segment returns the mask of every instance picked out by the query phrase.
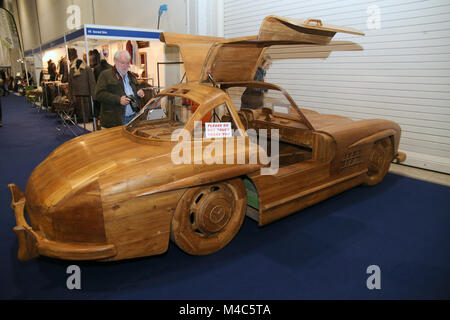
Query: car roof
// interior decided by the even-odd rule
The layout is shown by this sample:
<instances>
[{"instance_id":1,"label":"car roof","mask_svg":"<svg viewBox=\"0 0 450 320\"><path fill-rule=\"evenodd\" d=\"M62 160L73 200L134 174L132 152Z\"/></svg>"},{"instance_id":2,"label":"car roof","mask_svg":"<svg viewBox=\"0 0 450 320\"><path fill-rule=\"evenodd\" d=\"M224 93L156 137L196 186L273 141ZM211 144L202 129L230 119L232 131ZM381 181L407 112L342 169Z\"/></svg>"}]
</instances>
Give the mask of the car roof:
<instances>
[{"instance_id":1,"label":"car roof","mask_svg":"<svg viewBox=\"0 0 450 320\"><path fill-rule=\"evenodd\" d=\"M182 97L193 101L201 105L212 104L219 104L224 102L227 98L227 94L222 90L211 85L207 83L183 83L174 85L160 92L157 96L161 96L168 95Z\"/></svg>"}]
</instances>

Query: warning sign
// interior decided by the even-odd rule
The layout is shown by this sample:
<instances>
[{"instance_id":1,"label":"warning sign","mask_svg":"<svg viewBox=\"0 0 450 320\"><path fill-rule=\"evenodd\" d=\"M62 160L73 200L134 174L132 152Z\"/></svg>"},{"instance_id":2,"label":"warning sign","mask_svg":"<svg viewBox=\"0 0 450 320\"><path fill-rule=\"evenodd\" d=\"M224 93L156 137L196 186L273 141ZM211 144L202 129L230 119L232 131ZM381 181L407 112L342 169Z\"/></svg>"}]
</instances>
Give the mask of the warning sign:
<instances>
[{"instance_id":1,"label":"warning sign","mask_svg":"<svg viewBox=\"0 0 450 320\"><path fill-rule=\"evenodd\" d=\"M221 123L205 123L205 128L206 132L205 134L206 138L223 138L232 137L232 132L231 123L229 122L223 122Z\"/></svg>"}]
</instances>

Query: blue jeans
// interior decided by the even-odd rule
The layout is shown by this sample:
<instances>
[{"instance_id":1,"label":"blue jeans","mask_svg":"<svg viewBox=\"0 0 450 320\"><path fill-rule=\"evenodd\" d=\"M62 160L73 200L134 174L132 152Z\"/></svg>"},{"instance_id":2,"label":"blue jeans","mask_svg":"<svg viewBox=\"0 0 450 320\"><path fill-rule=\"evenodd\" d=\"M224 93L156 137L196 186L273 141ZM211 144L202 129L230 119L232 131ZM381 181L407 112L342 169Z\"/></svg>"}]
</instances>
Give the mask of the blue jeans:
<instances>
[{"instance_id":1,"label":"blue jeans","mask_svg":"<svg viewBox=\"0 0 450 320\"><path fill-rule=\"evenodd\" d=\"M123 121L122 124L124 125L129 123L136 115L136 113L134 113L128 116L124 115Z\"/></svg>"}]
</instances>

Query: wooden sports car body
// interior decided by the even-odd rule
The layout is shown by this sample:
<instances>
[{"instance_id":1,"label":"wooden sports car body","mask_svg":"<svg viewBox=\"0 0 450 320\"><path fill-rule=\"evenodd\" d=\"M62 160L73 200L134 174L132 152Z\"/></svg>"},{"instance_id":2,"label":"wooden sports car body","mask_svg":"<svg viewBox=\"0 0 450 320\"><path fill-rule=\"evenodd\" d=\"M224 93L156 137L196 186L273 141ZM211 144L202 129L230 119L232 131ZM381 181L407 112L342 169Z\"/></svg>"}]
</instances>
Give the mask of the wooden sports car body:
<instances>
[{"instance_id":1,"label":"wooden sports car body","mask_svg":"<svg viewBox=\"0 0 450 320\"><path fill-rule=\"evenodd\" d=\"M372 185L382 181L393 159L404 160L404 154L398 154L400 127L394 122L379 119L356 121L340 116L319 114L313 111L299 108L287 92L273 84L252 81L260 58L268 46L276 44L327 44L336 32L361 34L353 29L324 25L318 20L296 20L270 16L263 20L258 36L227 40L220 38L171 34L162 34L161 39L166 45L179 45L189 82L170 87L154 97L128 125L94 132L68 141L53 151L31 174L24 193L14 184L9 185L17 225L14 229L19 241L18 258L23 261L42 255L69 260L92 260L111 261L160 254L167 251L170 238L185 252L197 255L213 253L227 245L239 230L246 213L262 226L360 184ZM284 99L284 104L278 105L277 98L271 100L268 94L266 107L256 110L244 109L236 110L231 91L247 87L264 88ZM267 129L269 138L277 133L279 149L278 166L271 174L263 174L262 170L270 165L262 161L265 149L246 134L251 128L261 139L261 129ZM202 138L207 123L225 123L234 133L220 138ZM182 101L194 102L197 108L190 116L183 113ZM189 134L182 139L173 139L176 129L182 129ZM232 148L210 148L217 140ZM182 161L174 160L174 156L182 155ZM194 134L199 127L201 136Z\"/></svg>"}]
</instances>

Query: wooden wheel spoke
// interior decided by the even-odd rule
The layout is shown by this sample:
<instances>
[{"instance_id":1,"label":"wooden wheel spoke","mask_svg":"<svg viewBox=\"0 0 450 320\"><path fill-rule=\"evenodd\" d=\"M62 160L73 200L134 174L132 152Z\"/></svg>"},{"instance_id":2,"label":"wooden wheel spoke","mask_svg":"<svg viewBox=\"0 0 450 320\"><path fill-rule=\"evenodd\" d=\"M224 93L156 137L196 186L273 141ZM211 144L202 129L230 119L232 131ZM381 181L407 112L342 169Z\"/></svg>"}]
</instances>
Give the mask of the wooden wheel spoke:
<instances>
[{"instance_id":1,"label":"wooden wheel spoke","mask_svg":"<svg viewBox=\"0 0 450 320\"><path fill-rule=\"evenodd\" d=\"M196 229L197 228L196 217L196 212L194 210L190 210L189 216L189 220L192 227L192 228Z\"/></svg>"}]
</instances>

